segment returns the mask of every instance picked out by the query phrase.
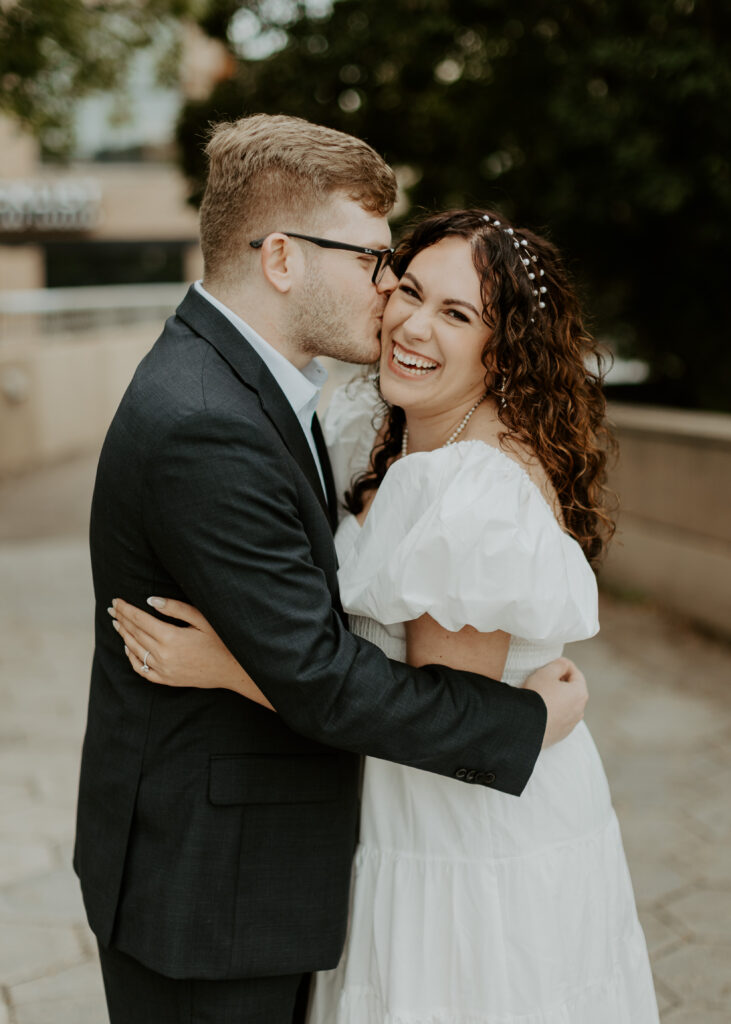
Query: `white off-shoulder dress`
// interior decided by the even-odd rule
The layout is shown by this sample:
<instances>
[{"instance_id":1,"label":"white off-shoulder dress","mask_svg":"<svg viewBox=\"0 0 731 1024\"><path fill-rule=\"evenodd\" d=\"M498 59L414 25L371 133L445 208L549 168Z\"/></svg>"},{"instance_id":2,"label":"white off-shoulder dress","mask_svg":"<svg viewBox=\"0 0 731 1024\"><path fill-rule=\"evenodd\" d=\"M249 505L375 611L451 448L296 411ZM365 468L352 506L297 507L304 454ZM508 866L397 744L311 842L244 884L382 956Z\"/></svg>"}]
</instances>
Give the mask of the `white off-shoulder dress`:
<instances>
[{"instance_id":1,"label":"white off-shoulder dress","mask_svg":"<svg viewBox=\"0 0 731 1024\"><path fill-rule=\"evenodd\" d=\"M316 975L307 1024L656 1024L658 1016L644 936L638 920L620 834L601 761L586 725L580 722L567 739L542 753L520 798L369 757L365 763L360 841L355 861L349 934L339 967ZM426 613L452 632L468 624L481 631L503 630L512 635L503 680L519 686L533 670L561 654L564 642L588 638L598 630L596 580L578 544L562 530L543 496L521 467L498 449L476 440L425 453L414 453L394 463L384 478L362 528L352 515L343 519L337 534L341 592L352 630L376 643L392 658L405 660L405 622ZM373 438L373 385L363 381L335 393L323 426L340 491L366 466Z\"/></svg>"}]
</instances>

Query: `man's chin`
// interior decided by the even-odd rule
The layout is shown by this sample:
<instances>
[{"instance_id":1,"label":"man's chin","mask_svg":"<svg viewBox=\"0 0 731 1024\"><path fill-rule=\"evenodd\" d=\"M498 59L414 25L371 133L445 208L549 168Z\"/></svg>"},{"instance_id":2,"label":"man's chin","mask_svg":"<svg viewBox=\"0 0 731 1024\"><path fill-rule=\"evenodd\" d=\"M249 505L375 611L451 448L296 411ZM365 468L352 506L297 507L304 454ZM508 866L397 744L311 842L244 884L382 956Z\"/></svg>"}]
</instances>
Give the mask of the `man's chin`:
<instances>
[{"instance_id":1,"label":"man's chin","mask_svg":"<svg viewBox=\"0 0 731 1024\"><path fill-rule=\"evenodd\" d=\"M353 334L347 335L343 331L338 335L337 329L331 329L327 342L310 348L311 355L331 358L346 363L361 365L369 365L379 362L381 353L380 333L369 338L357 338Z\"/></svg>"},{"instance_id":2,"label":"man's chin","mask_svg":"<svg viewBox=\"0 0 731 1024\"><path fill-rule=\"evenodd\" d=\"M380 334L378 338L369 349L365 345L354 348L352 353L347 361L360 365L367 365L378 364L380 361L381 353Z\"/></svg>"}]
</instances>

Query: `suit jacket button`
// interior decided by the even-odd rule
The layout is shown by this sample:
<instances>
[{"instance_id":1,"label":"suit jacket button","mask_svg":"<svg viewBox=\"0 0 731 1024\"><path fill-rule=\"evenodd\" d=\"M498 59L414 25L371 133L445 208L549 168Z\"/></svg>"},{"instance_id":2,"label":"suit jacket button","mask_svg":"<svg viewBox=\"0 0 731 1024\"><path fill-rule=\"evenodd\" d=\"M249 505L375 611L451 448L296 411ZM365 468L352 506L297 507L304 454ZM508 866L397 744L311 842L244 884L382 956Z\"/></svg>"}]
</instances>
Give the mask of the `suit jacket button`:
<instances>
[{"instance_id":1,"label":"suit jacket button","mask_svg":"<svg viewBox=\"0 0 731 1024\"><path fill-rule=\"evenodd\" d=\"M459 768L455 773L455 777L460 780L464 779L467 775L467 769L463 768Z\"/></svg>"},{"instance_id":2,"label":"suit jacket button","mask_svg":"<svg viewBox=\"0 0 731 1024\"><path fill-rule=\"evenodd\" d=\"M484 784L488 785L494 782L496 778L496 774L492 771L488 771L483 773L484 777Z\"/></svg>"},{"instance_id":3,"label":"suit jacket button","mask_svg":"<svg viewBox=\"0 0 731 1024\"><path fill-rule=\"evenodd\" d=\"M466 773L465 779L469 782L473 782L477 775L477 771L473 769Z\"/></svg>"}]
</instances>

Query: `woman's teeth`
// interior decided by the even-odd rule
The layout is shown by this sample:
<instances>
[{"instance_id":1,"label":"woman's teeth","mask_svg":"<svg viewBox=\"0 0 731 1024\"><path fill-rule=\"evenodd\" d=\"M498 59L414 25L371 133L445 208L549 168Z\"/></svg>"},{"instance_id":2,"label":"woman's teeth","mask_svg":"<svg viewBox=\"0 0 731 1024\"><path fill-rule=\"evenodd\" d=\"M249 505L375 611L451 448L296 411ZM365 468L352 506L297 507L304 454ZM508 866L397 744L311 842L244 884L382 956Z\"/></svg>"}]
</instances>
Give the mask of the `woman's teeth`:
<instances>
[{"instance_id":1,"label":"woman's teeth","mask_svg":"<svg viewBox=\"0 0 731 1024\"><path fill-rule=\"evenodd\" d=\"M406 371L415 375L423 375L437 368L438 364L407 352L394 343L393 354L394 362L401 368Z\"/></svg>"}]
</instances>

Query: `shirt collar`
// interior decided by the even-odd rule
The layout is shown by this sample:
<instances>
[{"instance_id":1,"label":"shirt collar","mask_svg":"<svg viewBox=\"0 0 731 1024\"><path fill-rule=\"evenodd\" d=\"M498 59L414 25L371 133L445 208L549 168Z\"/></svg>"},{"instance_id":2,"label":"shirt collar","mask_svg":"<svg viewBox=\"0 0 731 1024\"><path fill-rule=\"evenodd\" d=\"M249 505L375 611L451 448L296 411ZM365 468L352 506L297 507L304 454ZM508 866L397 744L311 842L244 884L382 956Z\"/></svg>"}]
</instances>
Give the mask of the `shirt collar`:
<instances>
[{"instance_id":1,"label":"shirt collar","mask_svg":"<svg viewBox=\"0 0 731 1024\"><path fill-rule=\"evenodd\" d=\"M233 324L252 346L265 363L279 385L300 422L304 418L311 419L319 399L321 390L328 376L327 372L320 362L314 358L300 370L281 353L267 342L245 321L207 291L200 280L193 284L199 294L212 304Z\"/></svg>"}]
</instances>

